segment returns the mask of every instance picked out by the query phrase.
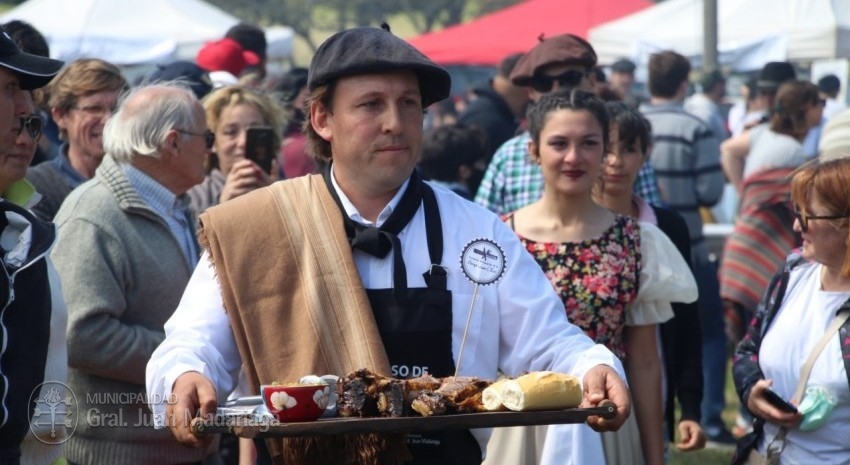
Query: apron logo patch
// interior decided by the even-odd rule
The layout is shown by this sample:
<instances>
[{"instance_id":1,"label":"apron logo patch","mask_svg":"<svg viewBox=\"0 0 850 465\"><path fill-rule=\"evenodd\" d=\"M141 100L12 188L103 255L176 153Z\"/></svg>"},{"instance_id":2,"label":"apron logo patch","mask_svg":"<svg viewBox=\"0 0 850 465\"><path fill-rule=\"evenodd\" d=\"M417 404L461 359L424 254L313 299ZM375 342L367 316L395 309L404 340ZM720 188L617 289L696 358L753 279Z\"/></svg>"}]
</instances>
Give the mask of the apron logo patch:
<instances>
[{"instance_id":1,"label":"apron logo patch","mask_svg":"<svg viewBox=\"0 0 850 465\"><path fill-rule=\"evenodd\" d=\"M487 285L497 282L502 276L506 268L505 254L501 247L491 239L478 238L469 242L464 248L460 257L460 264L463 272L467 279L476 284Z\"/></svg>"}]
</instances>

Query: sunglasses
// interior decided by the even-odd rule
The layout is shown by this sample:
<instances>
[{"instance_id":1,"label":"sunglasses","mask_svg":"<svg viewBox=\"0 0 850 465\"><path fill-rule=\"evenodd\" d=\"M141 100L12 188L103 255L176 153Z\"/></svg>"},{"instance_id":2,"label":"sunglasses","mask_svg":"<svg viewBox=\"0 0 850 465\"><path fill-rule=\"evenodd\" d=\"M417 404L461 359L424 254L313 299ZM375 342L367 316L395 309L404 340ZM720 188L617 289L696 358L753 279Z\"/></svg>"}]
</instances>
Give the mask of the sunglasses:
<instances>
[{"instance_id":1,"label":"sunglasses","mask_svg":"<svg viewBox=\"0 0 850 465\"><path fill-rule=\"evenodd\" d=\"M20 135L25 128L28 134L34 141L38 141L40 137L43 133L45 124L43 119L37 115L31 115L24 117L20 117L20 125L17 130L17 135Z\"/></svg>"},{"instance_id":2,"label":"sunglasses","mask_svg":"<svg viewBox=\"0 0 850 465\"><path fill-rule=\"evenodd\" d=\"M803 232L808 232L809 220L833 220L842 219L850 217L850 215L845 214L841 215L814 215L807 212L802 212L794 208L794 216L799 223L800 227Z\"/></svg>"},{"instance_id":3,"label":"sunglasses","mask_svg":"<svg viewBox=\"0 0 850 465\"><path fill-rule=\"evenodd\" d=\"M204 138L205 144L207 149L212 149L214 145L215 141L215 133L208 129L203 133L196 133L180 129L175 129L177 132L193 136L202 137Z\"/></svg>"},{"instance_id":4,"label":"sunglasses","mask_svg":"<svg viewBox=\"0 0 850 465\"><path fill-rule=\"evenodd\" d=\"M559 83L559 88L574 88L578 86L586 75L587 72L575 70L569 70L559 75L553 76L542 74L537 74L533 76L530 84L533 89L542 93L551 91L555 82Z\"/></svg>"}]
</instances>

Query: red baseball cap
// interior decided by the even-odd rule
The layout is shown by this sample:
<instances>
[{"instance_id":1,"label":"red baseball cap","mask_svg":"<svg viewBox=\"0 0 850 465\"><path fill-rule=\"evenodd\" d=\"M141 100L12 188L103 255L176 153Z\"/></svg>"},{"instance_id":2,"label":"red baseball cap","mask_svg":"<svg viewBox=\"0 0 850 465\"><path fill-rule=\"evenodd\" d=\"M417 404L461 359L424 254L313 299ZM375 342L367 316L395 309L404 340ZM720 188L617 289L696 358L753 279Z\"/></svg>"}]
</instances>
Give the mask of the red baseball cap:
<instances>
[{"instance_id":1,"label":"red baseball cap","mask_svg":"<svg viewBox=\"0 0 850 465\"><path fill-rule=\"evenodd\" d=\"M196 60L198 66L210 72L217 71L226 71L237 77L239 77L246 66L258 65L261 59L253 52L245 50L234 39L226 38L217 41L207 43L198 53Z\"/></svg>"}]
</instances>

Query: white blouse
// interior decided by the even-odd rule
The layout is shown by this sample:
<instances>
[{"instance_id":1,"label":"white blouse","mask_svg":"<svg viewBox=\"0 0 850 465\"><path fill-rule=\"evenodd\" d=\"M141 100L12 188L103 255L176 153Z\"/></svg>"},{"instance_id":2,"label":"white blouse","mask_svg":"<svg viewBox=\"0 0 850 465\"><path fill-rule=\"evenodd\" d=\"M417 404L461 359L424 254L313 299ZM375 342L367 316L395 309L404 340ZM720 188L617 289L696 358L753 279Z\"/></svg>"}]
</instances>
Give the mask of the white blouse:
<instances>
[{"instance_id":1,"label":"white blouse","mask_svg":"<svg viewBox=\"0 0 850 465\"><path fill-rule=\"evenodd\" d=\"M639 221L641 241L641 264L638 294L630 309L626 313L626 324L630 326L654 324L659 324L667 321L673 317L672 303L691 303L698 299L698 291L696 281L686 262L670 239L656 225Z\"/></svg>"}]
</instances>

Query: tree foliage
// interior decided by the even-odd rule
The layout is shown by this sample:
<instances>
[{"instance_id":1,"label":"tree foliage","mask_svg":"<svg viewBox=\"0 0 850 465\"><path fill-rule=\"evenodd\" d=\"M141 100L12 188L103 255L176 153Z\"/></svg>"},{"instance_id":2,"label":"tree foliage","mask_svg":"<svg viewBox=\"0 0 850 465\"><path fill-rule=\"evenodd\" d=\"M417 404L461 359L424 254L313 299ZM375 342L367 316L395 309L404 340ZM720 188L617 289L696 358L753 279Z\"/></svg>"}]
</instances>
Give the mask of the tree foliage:
<instances>
[{"instance_id":1,"label":"tree foliage","mask_svg":"<svg viewBox=\"0 0 850 465\"><path fill-rule=\"evenodd\" d=\"M418 33L426 32L460 23L467 19L491 12L512 4L517 3L521 0L208 0L213 4L245 21L264 26L275 24L283 24L292 28L297 35L304 39L314 51L317 45L311 36L312 32L334 32L353 26L376 25L392 16L402 15L408 17Z\"/></svg>"}]
</instances>

